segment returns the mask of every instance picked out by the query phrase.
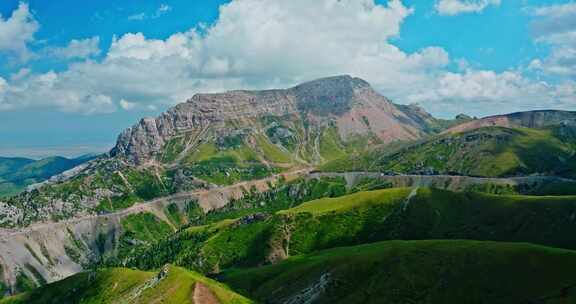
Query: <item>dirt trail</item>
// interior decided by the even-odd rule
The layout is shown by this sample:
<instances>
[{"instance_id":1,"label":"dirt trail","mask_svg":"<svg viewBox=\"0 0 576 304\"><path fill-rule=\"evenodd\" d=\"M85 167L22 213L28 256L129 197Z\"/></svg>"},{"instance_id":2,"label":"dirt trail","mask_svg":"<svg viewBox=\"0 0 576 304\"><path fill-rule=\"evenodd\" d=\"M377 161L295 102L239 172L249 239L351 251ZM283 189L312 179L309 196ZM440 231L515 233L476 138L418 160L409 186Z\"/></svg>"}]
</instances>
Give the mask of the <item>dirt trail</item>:
<instances>
[{"instance_id":1,"label":"dirt trail","mask_svg":"<svg viewBox=\"0 0 576 304\"><path fill-rule=\"evenodd\" d=\"M193 303L196 304L220 304L220 302L212 291L205 285L199 282L196 282L194 289L193 299Z\"/></svg>"}]
</instances>

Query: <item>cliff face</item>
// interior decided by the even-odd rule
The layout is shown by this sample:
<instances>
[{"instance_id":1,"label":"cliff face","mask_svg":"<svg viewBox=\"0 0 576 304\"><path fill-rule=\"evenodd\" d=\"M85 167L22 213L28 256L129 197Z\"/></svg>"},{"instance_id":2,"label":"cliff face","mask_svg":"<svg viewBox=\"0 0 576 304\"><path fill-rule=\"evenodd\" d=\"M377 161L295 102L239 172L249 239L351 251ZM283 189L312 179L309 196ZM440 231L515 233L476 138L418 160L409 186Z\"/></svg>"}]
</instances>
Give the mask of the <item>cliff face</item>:
<instances>
[{"instance_id":1,"label":"cliff face","mask_svg":"<svg viewBox=\"0 0 576 304\"><path fill-rule=\"evenodd\" d=\"M121 156L136 164L142 164L156 156L171 138L181 132L199 130L209 127L215 129L226 128L228 122L234 122L235 126L253 128L253 120L269 116L279 117L285 120L303 119L307 125L315 125L329 118L336 122L341 139L348 140L355 134L362 135L373 134L385 143L396 140L407 140L419 138L423 133L420 123L402 111L383 96L374 91L366 81L348 76L337 76L312 81L288 89L257 91L235 91L213 94L197 94L189 100L172 108L157 118L145 118L133 127L126 130L119 136L116 146L111 152L112 156Z\"/></svg>"},{"instance_id":2,"label":"cliff face","mask_svg":"<svg viewBox=\"0 0 576 304\"><path fill-rule=\"evenodd\" d=\"M458 133L484 127L494 126L507 127L541 128L565 124L574 125L576 122L576 112L569 111L549 110L541 110L535 111L519 112L503 115L490 116L455 126L445 131L445 133Z\"/></svg>"}]
</instances>

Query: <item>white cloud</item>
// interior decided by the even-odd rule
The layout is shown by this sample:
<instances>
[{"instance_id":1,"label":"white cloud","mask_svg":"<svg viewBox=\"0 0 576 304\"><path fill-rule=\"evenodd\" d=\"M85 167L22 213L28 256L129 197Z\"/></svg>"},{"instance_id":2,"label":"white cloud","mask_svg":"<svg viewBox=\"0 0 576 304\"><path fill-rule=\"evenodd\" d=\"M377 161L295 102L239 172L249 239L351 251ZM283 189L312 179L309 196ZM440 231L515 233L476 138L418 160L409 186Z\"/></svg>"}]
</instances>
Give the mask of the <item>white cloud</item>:
<instances>
[{"instance_id":1,"label":"white cloud","mask_svg":"<svg viewBox=\"0 0 576 304\"><path fill-rule=\"evenodd\" d=\"M54 107L62 111L75 111L88 114L113 111L118 107L127 110L153 110L182 102L198 92L210 92L234 89L256 89L285 87L316 78L340 74L349 74L366 79L378 90L399 103L419 102L435 114L463 112L475 115L491 114L534 107L574 107L575 85L571 82L554 85L529 79L517 71L498 73L470 69L468 64L460 60L460 73L447 72L447 66L452 60L443 48L431 46L409 54L392 44L390 40L399 35L402 23L414 11L399 0L391 0L386 5L375 4L373 0L291 0L236 0L220 7L219 19L212 26L195 28L181 33L176 33L165 39L150 39L141 33L130 33L114 38L103 59L72 63L66 71L41 74L28 73L19 79L9 80L0 96L0 109L41 106Z\"/></svg>"},{"instance_id":2,"label":"white cloud","mask_svg":"<svg viewBox=\"0 0 576 304\"><path fill-rule=\"evenodd\" d=\"M142 12L128 16L127 20L136 21L141 21L147 19L155 19L159 18L172 10L172 7L166 4L161 4L156 10L153 14L148 14L144 12Z\"/></svg>"},{"instance_id":3,"label":"white cloud","mask_svg":"<svg viewBox=\"0 0 576 304\"><path fill-rule=\"evenodd\" d=\"M121 99L120 101L120 105L123 109L127 111L132 110L136 107L137 104L133 102L130 102L124 99Z\"/></svg>"},{"instance_id":4,"label":"white cloud","mask_svg":"<svg viewBox=\"0 0 576 304\"><path fill-rule=\"evenodd\" d=\"M51 55L59 58L68 59L73 59L78 58L82 59L91 57L99 55L101 51L99 47L100 39L97 35L95 37L79 40L71 40L66 47L60 47L48 48L46 51Z\"/></svg>"},{"instance_id":5,"label":"white cloud","mask_svg":"<svg viewBox=\"0 0 576 304\"><path fill-rule=\"evenodd\" d=\"M19 57L19 59L24 60L28 59L31 55L27 45L34 40L34 34L39 30L39 25L29 10L29 6L25 3L21 2L16 10L13 11L11 16L7 19L0 15L0 52L6 52Z\"/></svg>"},{"instance_id":6,"label":"white cloud","mask_svg":"<svg viewBox=\"0 0 576 304\"><path fill-rule=\"evenodd\" d=\"M530 68L541 71L548 75L570 78L576 80L576 3L571 3L551 5L533 8L529 8L528 11L534 18L531 26L535 41L544 44L551 46L551 51L548 57L541 59L536 59L531 62Z\"/></svg>"},{"instance_id":7,"label":"white cloud","mask_svg":"<svg viewBox=\"0 0 576 304\"><path fill-rule=\"evenodd\" d=\"M139 21L142 20L146 19L147 15L145 13L141 12L141 13L134 14L129 16L128 17L127 19L132 21L135 20Z\"/></svg>"},{"instance_id":8,"label":"white cloud","mask_svg":"<svg viewBox=\"0 0 576 304\"><path fill-rule=\"evenodd\" d=\"M166 4L161 4L159 8L157 10L157 14L161 13L165 13L172 10L172 7Z\"/></svg>"},{"instance_id":9,"label":"white cloud","mask_svg":"<svg viewBox=\"0 0 576 304\"><path fill-rule=\"evenodd\" d=\"M446 72L428 87L408 97L408 101L421 104L432 111L447 111L452 115L460 113L473 113L477 115L486 115L526 110L545 109L563 109L572 110L576 102L576 82L565 82L561 84L553 85L543 81L537 81L527 78L517 71L507 71L500 73L484 70L472 70L468 69L463 74Z\"/></svg>"},{"instance_id":10,"label":"white cloud","mask_svg":"<svg viewBox=\"0 0 576 304\"><path fill-rule=\"evenodd\" d=\"M438 0L435 5L436 11L441 15L446 15L451 16L466 13L477 13L481 12L489 6L499 6L501 1L499 0Z\"/></svg>"}]
</instances>

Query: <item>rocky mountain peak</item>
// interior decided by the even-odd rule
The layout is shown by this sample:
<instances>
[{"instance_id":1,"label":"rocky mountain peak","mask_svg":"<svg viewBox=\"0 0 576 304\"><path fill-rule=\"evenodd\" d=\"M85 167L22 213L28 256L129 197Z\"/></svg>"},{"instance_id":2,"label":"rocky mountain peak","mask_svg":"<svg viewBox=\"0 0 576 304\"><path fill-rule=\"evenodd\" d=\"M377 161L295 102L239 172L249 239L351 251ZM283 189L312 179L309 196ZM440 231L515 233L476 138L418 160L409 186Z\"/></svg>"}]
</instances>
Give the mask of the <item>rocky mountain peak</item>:
<instances>
[{"instance_id":1,"label":"rocky mountain peak","mask_svg":"<svg viewBox=\"0 0 576 304\"><path fill-rule=\"evenodd\" d=\"M306 112L310 112L317 115L324 115L333 114L340 115L351 110L352 102L356 93L362 90L367 90L372 91L371 87L369 83L359 78L354 78L348 75L338 76L323 78L304 83L289 89L290 93L295 96L299 110Z\"/></svg>"},{"instance_id":2,"label":"rocky mountain peak","mask_svg":"<svg viewBox=\"0 0 576 304\"><path fill-rule=\"evenodd\" d=\"M112 156L121 155L134 164L140 164L149 160L159 153L170 139L180 133L207 129L216 130L229 128L231 121L236 127L249 129L260 132L257 122L267 117L295 120L293 123L304 123L296 120L306 120L305 125L314 125L317 130L327 121L335 122L339 137L344 141L349 140L356 135L369 135L380 139L384 142L419 138L422 134L421 122L413 118L396 105L378 93L364 80L346 75L316 79L287 89L281 89L257 91L239 90L221 93L197 94L187 101L172 108L155 119L151 118L142 119L138 124L126 130L119 136L116 147L110 152Z\"/></svg>"}]
</instances>

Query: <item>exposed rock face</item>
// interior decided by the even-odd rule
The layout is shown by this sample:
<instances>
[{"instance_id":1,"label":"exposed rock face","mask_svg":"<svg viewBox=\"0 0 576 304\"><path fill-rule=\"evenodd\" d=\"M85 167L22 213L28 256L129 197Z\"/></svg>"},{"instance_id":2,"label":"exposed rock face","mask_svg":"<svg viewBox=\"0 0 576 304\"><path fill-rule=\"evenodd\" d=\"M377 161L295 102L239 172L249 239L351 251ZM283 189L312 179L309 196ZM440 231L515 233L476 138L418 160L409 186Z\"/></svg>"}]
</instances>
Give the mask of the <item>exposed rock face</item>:
<instances>
[{"instance_id":1,"label":"exposed rock face","mask_svg":"<svg viewBox=\"0 0 576 304\"><path fill-rule=\"evenodd\" d=\"M15 229L6 229L0 228L0 282L4 283L11 288L15 286L19 272L30 278L36 277L33 271L39 273L43 280L50 282L60 280L85 269L85 264L98 260L101 256L114 254L124 229L122 221L126 216L142 213L150 213L160 220L172 225L164 212L169 204L177 204L178 212L185 216L189 203L193 202L206 212L225 206L232 200L237 200L241 198L252 190L263 192L270 190L271 185L276 184L281 176L286 180L296 179L307 175L308 171L304 170L270 177L265 179L246 182L239 184L208 190L180 193L141 204L137 204L129 208L110 213L86 215L65 221L54 223L39 223L25 228ZM21 217L23 211L0 201L0 213L7 217L0 217L0 223L13 217ZM239 224L245 224L265 219L265 215L259 214L243 217Z\"/></svg>"},{"instance_id":2,"label":"exposed rock face","mask_svg":"<svg viewBox=\"0 0 576 304\"><path fill-rule=\"evenodd\" d=\"M455 126L445 131L445 133L455 133L467 131L483 127L495 126L508 127L542 128L544 127L565 124L574 125L576 122L576 112L570 111L548 110L540 110L536 111L519 112L503 115L490 116Z\"/></svg>"},{"instance_id":3,"label":"exposed rock face","mask_svg":"<svg viewBox=\"0 0 576 304\"><path fill-rule=\"evenodd\" d=\"M194 130L198 131L209 126L214 128L223 127L228 120L249 126L251 120L267 116L275 116L287 119L298 119L302 117L312 124L327 118L336 119L339 134L344 141L356 134L364 135L372 133L385 142L397 140L407 140L419 138L423 133L420 123L400 109L383 96L374 91L366 81L348 76L337 76L312 81L285 90L245 91L235 91L213 94L197 94L189 100L172 108L157 118L145 118L133 127L126 130L119 136L116 146L110 153L114 156L119 155L136 164L141 164L153 158L164 146L170 138L182 131Z\"/></svg>"}]
</instances>

